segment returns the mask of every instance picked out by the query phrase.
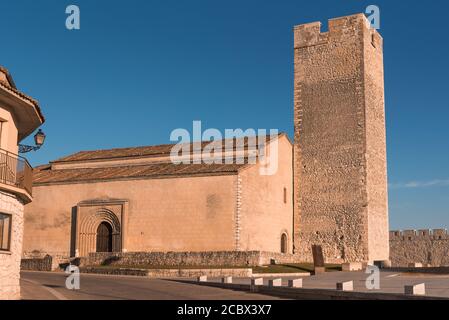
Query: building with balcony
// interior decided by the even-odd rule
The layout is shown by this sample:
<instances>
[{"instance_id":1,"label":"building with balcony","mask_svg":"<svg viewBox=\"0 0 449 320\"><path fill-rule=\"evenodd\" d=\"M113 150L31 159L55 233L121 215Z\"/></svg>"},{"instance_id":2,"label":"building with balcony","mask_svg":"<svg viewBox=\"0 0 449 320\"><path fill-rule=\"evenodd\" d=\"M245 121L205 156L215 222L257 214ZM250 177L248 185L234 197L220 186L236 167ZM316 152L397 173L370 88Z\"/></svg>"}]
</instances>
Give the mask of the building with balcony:
<instances>
[{"instance_id":1,"label":"building with balcony","mask_svg":"<svg viewBox=\"0 0 449 320\"><path fill-rule=\"evenodd\" d=\"M17 89L11 76L6 69L0 66L0 299L20 299L20 262L22 249L24 205L32 201L32 168L26 159L17 155L19 150L19 143L35 131L45 121L37 102Z\"/></svg>"}]
</instances>

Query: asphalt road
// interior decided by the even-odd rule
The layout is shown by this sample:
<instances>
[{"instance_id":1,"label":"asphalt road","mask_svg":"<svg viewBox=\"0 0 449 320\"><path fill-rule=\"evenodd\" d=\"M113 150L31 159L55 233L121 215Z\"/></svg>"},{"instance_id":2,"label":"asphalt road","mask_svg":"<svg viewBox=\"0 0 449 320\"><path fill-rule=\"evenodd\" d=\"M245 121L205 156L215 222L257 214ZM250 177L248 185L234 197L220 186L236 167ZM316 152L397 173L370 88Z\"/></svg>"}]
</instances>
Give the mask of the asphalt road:
<instances>
[{"instance_id":1,"label":"asphalt road","mask_svg":"<svg viewBox=\"0 0 449 320\"><path fill-rule=\"evenodd\" d=\"M142 300L264 300L277 299L270 296L198 285L176 281L138 277L97 275L91 274L81 274L80 285L80 290L69 290L65 288L66 275L62 273L34 272L22 272L21 286L23 299L36 300L42 299L47 300L104 300L119 299ZM354 291L367 292L404 293L404 286L421 283L426 283L426 295L438 297L449 297L449 275L438 275L384 272L380 272L380 290L369 290L366 286L366 280L369 275L362 272L330 272L316 276L303 277L303 288L326 289L335 289L336 282L353 281L354 285ZM250 284L250 278L234 278L233 283ZM283 284L286 285L289 277L283 277ZM218 281L221 279L209 279L209 281ZM266 277L263 282L269 283Z\"/></svg>"},{"instance_id":2,"label":"asphalt road","mask_svg":"<svg viewBox=\"0 0 449 320\"><path fill-rule=\"evenodd\" d=\"M238 291L194 285L167 280L151 279L140 277L113 276L86 274L81 274L80 279L80 290L69 290L65 288L66 275L62 273L36 272L21 272L21 282L22 298L26 300L277 300L277 298L259 294L254 294Z\"/></svg>"}]
</instances>

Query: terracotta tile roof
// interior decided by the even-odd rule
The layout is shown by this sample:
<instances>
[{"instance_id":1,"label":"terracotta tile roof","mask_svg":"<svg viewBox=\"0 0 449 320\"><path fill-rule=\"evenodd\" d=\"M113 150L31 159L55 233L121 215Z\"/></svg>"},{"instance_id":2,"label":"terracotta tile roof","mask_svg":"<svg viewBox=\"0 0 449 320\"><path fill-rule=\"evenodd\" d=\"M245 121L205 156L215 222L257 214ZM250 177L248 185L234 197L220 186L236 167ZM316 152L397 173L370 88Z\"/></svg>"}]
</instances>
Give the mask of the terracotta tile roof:
<instances>
[{"instance_id":1,"label":"terracotta tile roof","mask_svg":"<svg viewBox=\"0 0 449 320\"><path fill-rule=\"evenodd\" d=\"M106 166L93 168L52 169L52 163L84 161L151 156L165 156L169 155L172 148L175 144L165 144L162 145L90 151L82 151L74 154L51 162L51 164L42 165L35 168L33 174L33 184L38 185L95 181L104 181L122 179L169 178L188 176L199 176L228 175L237 174L239 170L248 164L248 158L244 159L244 164L236 164L234 160L232 164L174 164L169 161L135 165ZM201 144L203 148L212 142L208 141ZM248 139L245 139L244 147L248 147ZM223 143L223 139L216 143Z\"/></svg>"},{"instance_id":2,"label":"terracotta tile roof","mask_svg":"<svg viewBox=\"0 0 449 320\"><path fill-rule=\"evenodd\" d=\"M120 148L104 150L82 151L76 153L53 161L51 163L58 162L84 161L89 160L112 159L117 158L138 157L142 156L163 155L168 155L174 144L167 144L163 145L148 146L138 147Z\"/></svg>"},{"instance_id":3,"label":"terracotta tile roof","mask_svg":"<svg viewBox=\"0 0 449 320\"><path fill-rule=\"evenodd\" d=\"M11 86L15 89L17 89L13 79L8 70L5 68L1 66L0 67L0 72L4 73L5 74L7 79L9 83L4 83L8 86L11 87Z\"/></svg>"},{"instance_id":4,"label":"terracotta tile roof","mask_svg":"<svg viewBox=\"0 0 449 320\"><path fill-rule=\"evenodd\" d=\"M100 160L122 158L142 157L149 156L163 156L169 155L172 148L175 144L161 144L163 145L147 146L140 147L120 148L104 150L83 151L52 161L52 163L63 162L81 161ZM211 143L211 141L202 142L202 149L206 146ZM244 144L245 150L248 145L248 139L245 138L245 142ZM223 140L217 140L217 143L223 143L223 147L224 145ZM236 144L234 142L234 150ZM279 134L283 136L283 133Z\"/></svg>"},{"instance_id":5,"label":"terracotta tile roof","mask_svg":"<svg viewBox=\"0 0 449 320\"><path fill-rule=\"evenodd\" d=\"M145 178L162 178L186 176L219 175L224 175L235 174L246 164L181 164L177 165L170 163L156 163L147 165L112 167L91 168L75 169L65 169L51 170L51 166L47 165L40 166L35 168L33 174L33 185L72 182L77 182L101 180Z\"/></svg>"}]
</instances>

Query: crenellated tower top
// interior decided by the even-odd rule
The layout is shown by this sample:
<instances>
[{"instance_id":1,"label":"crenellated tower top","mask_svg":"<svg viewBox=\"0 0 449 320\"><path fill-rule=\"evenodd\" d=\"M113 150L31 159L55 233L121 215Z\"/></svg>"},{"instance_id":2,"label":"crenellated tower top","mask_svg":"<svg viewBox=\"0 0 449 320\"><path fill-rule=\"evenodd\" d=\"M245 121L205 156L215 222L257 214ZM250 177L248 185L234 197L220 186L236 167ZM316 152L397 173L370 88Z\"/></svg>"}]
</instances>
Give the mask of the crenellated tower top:
<instances>
[{"instance_id":1,"label":"crenellated tower top","mask_svg":"<svg viewBox=\"0 0 449 320\"><path fill-rule=\"evenodd\" d=\"M382 37L375 29L371 28L370 23L364 14L357 14L353 15L330 19L328 21L328 32L321 32L322 22L315 22L294 26L294 47L295 49L329 43L331 41L339 41L343 38L353 38L357 33L362 34L365 32L371 35L373 46L382 48Z\"/></svg>"}]
</instances>

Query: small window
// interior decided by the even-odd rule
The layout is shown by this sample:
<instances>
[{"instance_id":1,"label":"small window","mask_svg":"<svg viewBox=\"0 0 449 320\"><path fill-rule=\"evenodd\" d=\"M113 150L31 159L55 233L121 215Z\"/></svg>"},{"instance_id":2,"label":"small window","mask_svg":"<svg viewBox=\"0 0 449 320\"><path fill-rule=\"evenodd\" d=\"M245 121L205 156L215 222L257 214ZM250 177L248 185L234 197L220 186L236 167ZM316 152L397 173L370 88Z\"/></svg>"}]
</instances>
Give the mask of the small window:
<instances>
[{"instance_id":1,"label":"small window","mask_svg":"<svg viewBox=\"0 0 449 320\"><path fill-rule=\"evenodd\" d=\"M371 43L374 48L376 48L376 43L375 34L373 33L371 37Z\"/></svg>"},{"instance_id":2,"label":"small window","mask_svg":"<svg viewBox=\"0 0 449 320\"><path fill-rule=\"evenodd\" d=\"M287 202L287 188L284 187L283 192L283 200L286 205Z\"/></svg>"},{"instance_id":3,"label":"small window","mask_svg":"<svg viewBox=\"0 0 449 320\"><path fill-rule=\"evenodd\" d=\"M287 234L283 233L281 236L281 253L285 254L288 253L288 239Z\"/></svg>"},{"instance_id":4,"label":"small window","mask_svg":"<svg viewBox=\"0 0 449 320\"><path fill-rule=\"evenodd\" d=\"M11 233L11 215L0 213L0 251L9 251L10 249Z\"/></svg>"}]
</instances>

